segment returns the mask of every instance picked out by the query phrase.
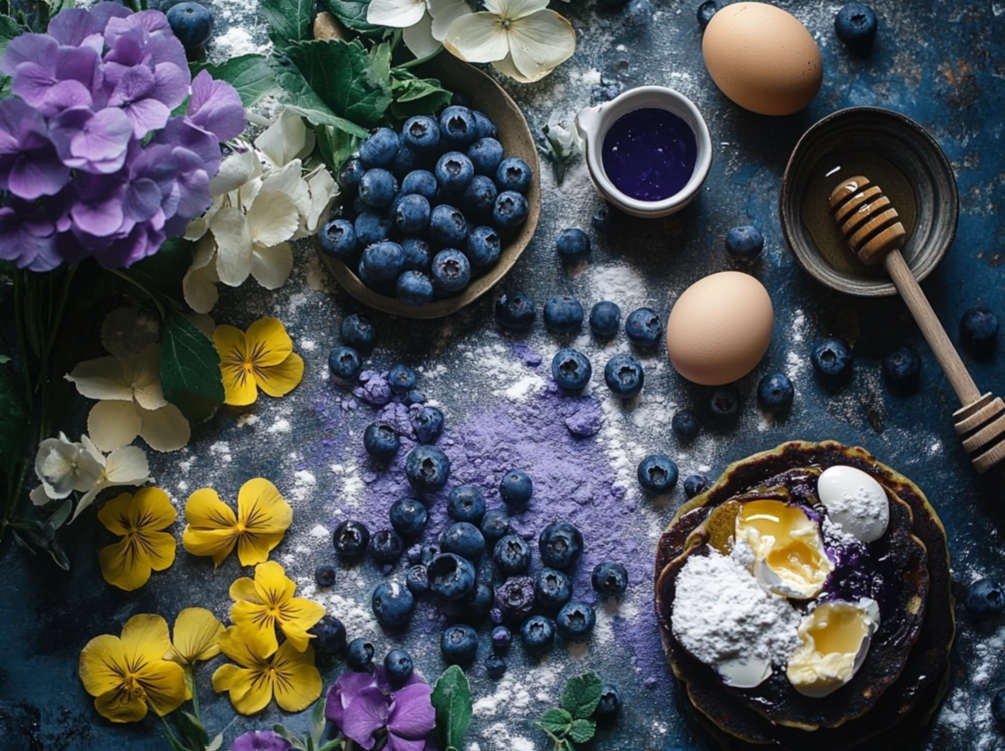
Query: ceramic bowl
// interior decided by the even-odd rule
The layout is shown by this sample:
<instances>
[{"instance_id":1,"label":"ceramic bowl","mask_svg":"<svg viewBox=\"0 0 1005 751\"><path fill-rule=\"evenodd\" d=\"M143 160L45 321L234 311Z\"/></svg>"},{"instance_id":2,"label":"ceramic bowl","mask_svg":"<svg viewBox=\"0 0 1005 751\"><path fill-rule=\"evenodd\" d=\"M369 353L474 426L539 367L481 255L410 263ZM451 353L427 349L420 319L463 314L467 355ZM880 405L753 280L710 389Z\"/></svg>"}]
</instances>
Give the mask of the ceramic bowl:
<instances>
[{"instance_id":1,"label":"ceramic bowl","mask_svg":"<svg viewBox=\"0 0 1005 751\"><path fill-rule=\"evenodd\" d=\"M866 266L843 241L829 213L827 197L841 179L863 173L883 189L905 221L909 233L901 251L918 281L930 275L945 255L954 240L960 205L956 182L949 160L933 137L916 122L898 112L872 107L855 107L837 111L814 124L798 141L785 170L780 195L780 220L785 240L800 266L816 280L833 289L860 297L880 297L898 294L882 265Z\"/></svg>"},{"instance_id":2,"label":"ceramic bowl","mask_svg":"<svg viewBox=\"0 0 1005 751\"><path fill-rule=\"evenodd\" d=\"M581 110L576 117L576 127L584 142L584 151L590 176L600 196L629 215L645 218L657 218L675 213L688 205L700 189L708 174L712 159L712 142L707 126L700 112L690 99L671 88L662 86L643 86L627 90L607 103ZM694 133L697 144L696 163L690 179L678 193L660 201L643 201L624 194L612 182L605 171L602 158L602 148L605 137L613 124L625 114L643 108L655 108L669 111L684 120Z\"/></svg>"},{"instance_id":3,"label":"ceramic bowl","mask_svg":"<svg viewBox=\"0 0 1005 751\"><path fill-rule=\"evenodd\" d=\"M516 156L525 160L533 172L532 184L526 195L529 206L527 219L517 235L511 237L503 249L496 264L474 278L465 289L455 295L418 306L406 304L396 298L379 293L364 285L353 270L337 259L332 258L320 251L320 244L316 243L319 256L345 290L364 305L387 313L417 319L433 319L447 316L465 307L489 291L514 265L529 243L536 229L540 214L540 165L535 144L529 127L519 108L508 95L493 79L474 67L445 52L414 70L417 75L439 79L445 89L466 94L471 99L473 107L487 115L495 124L506 156Z\"/></svg>"}]
</instances>

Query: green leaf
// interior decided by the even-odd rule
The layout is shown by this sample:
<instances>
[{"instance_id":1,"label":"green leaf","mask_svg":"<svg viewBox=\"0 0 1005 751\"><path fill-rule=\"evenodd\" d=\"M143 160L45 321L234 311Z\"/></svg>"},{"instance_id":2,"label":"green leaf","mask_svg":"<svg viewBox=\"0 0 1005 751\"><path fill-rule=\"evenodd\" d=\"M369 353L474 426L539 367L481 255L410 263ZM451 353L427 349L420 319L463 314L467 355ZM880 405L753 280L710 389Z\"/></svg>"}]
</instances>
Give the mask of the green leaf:
<instances>
[{"instance_id":1,"label":"green leaf","mask_svg":"<svg viewBox=\"0 0 1005 751\"><path fill-rule=\"evenodd\" d=\"M192 263L194 243L182 237L167 239L155 254L146 257L131 266L125 273L132 277L148 290L154 290L174 299L181 299L183 294L182 286L184 277Z\"/></svg>"},{"instance_id":2,"label":"green leaf","mask_svg":"<svg viewBox=\"0 0 1005 751\"><path fill-rule=\"evenodd\" d=\"M322 0L322 5L346 26L354 30L370 36L383 34L385 29L367 22L366 18L370 0Z\"/></svg>"},{"instance_id":3,"label":"green leaf","mask_svg":"<svg viewBox=\"0 0 1005 751\"><path fill-rule=\"evenodd\" d=\"M226 81L236 89L245 108L251 107L267 95L277 90L278 86L274 73L264 56L256 54L247 54L228 60L220 65L200 64L193 66L193 75L200 70L208 70L214 79Z\"/></svg>"},{"instance_id":4,"label":"green leaf","mask_svg":"<svg viewBox=\"0 0 1005 751\"><path fill-rule=\"evenodd\" d=\"M329 126L360 138L366 138L368 134L367 130L352 122L337 116L313 89L300 71L286 56L272 57L273 70L282 92L280 98L284 105L307 118L310 123L316 126Z\"/></svg>"},{"instance_id":5,"label":"green leaf","mask_svg":"<svg viewBox=\"0 0 1005 751\"><path fill-rule=\"evenodd\" d=\"M193 324L172 308L166 307L161 336L161 351L160 374L163 394L166 400L174 404L191 420L203 419L212 408L224 401L225 396L220 365L220 357L213 343Z\"/></svg>"},{"instance_id":6,"label":"green leaf","mask_svg":"<svg viewBox=\"0 0 1005 751\"><path fill-rule=\"evenodd\" d=\"M13 475L16 466L25 460L29 431L29 421L28 410L25 402L23 385L13 372L9 361L0 366L0 465L8 475Z\"/></svg>"},{"instance_id":7,"label":"green leaf","mask_svg":"<svg viewBox=\"0 0 1005 751\"><path fill-rule=\"evenodd\" d=\"M441 86L437 79L419 79L407 69L397 68L391 70L392 101L391 112L395 118L403 120L416 115L435 113L450 102L452 94Z\"/></svg>"},{"instance_id":8,"label":"green leaf","mask_svg":"<svg viewBox=\"0 0 1005 751\"><path fill-rule=\"evenodd\" d=\"M11 358L5 355L1 354L0 355L0 365L3 365L8 363L11 362Z\"/></svg>"},{"instance_id":9,"label":"green leaf","mask_svg":"<svg viewBox=\"0 0 1005 751\"><path fill-rule=\"evenodd\" d=\"M335 739L327 743L319 748L318 751L341 751L344 747L344 742L340 739Z\"/></svg>"},{"instance_id":10,"label":"green leaf","mask_svg":"<svg viewBox=\"0 0 1005 751\"><path fill-rule=\"evenodd\" d=\"M564 737L567 733L573 722L573 717L566 710L558 708L552 708L545 711L540 718L535 724L544 731L558 738Z\"/></svg>"},{"instance_id":11,"label":"green leaf","mask_svg":"<svg viewBox=\"0 0 1005 751\"><path fill-rule=\"evenodd\" d=\"M572 723L568 731L568 738L575 743L585 743L594 737L596 726L596 722L592 719L587 719L577 718Z\"/></svg>"},{"instance_id":12,"label":"green leaf","mask_svg":"<svg viewBox=\"0 0 1005 751\"><path fill-rule=\"evenodd\" d=\"M175 714L174 718L180 734L192 748L203 749L209 744L209 737L201 720L194 715L185 711L180 710Z\"/></svg>"},{"instance_id":13,"label":"green leaf","mask_svg":"<svg viewBox=\"0 0 1005 751\"><path fill-rule=\"evenodd\" d=\"M441 741L442 746L460 748L472 718L472 706L470 686L464 672L460 667L453 665L446 670L437 681L431 697L431 701L436 711L436 731Z\"/></svg>"},{"instance_id":14,"label":"green leaf","mask_svg":"<svg viewBox=\"0 0 1005 751\"><path fill-rule=\"evenodd\" d=\"M350 156L356 151L360 139L355 136L344 131L330 126L318 126L315 130L316 142L324 161L331 171L336 173Z\"/></svg>"},{"instance_id":15,"label":"green leaf","mask_svg":"<svg viewBox=\"0 0 1005 751\"><path fill-rule=\"evenodd\" d=\"M55 530L62 526L66 522L69 517L73 507L73 503L72 499L67 499L64 503L59 506L46 522L46 525Z\"/></svg>"},{"instance_id":16,"label":"green leaf","mask_svg":"<svg viewBox=\"0 0 1005 751\"><path fill-rule=\"evenodd\" d=\"M302 750L305 748L303 743L300 738L296 736L293 732L289 730L280 724L273 724L273 731L279 735L292 745L295 749Z\"/></svg>"},{"instance_id":17,"label":"green leaf","mask_svg":"<svg viewBox=\"0 0 1005 751\"><path fill-rule=\"evenodd\" d=\"M561 699L561 706L576 719L585 719L590 717L598 704L602 693L602 683L596 673L590 672L569 679L564 688Z\"/></svg>"},{"instance_id":18,"label":"green leaf","mask_svg":"<svg viewBox=\"0 0 1005 751\"><path fill-rule=\"evenodd\" d=\"M309 740L313 740L314 745L319 745L324 734L326 723L325 710L326 702L326 698L322 697L315 704L311 717L311 721L309 733Z\"/></svg>"},{"instance_id":19,"label":"green leaf","mask_svg":"<svg viewBox=\"0 0 1005 751\"><path fill-rule=\"evenodd\" d=\"M24 33L25 29L12 18L4 15L0 17L0 58L4 54L10 41Z\"/></svg>"},{"instance_id":20,"label":"green leaf","mask_svg":"<svg viewBox=\"0 0 1005 751\"><path fill-rule=\"evenodd\" d=\"M268 22L270 27L270 37L277 49L281 50L292 43L308 39L315 6L314 0L261 0L261 6Z\"/></svg>"}]
</instances>

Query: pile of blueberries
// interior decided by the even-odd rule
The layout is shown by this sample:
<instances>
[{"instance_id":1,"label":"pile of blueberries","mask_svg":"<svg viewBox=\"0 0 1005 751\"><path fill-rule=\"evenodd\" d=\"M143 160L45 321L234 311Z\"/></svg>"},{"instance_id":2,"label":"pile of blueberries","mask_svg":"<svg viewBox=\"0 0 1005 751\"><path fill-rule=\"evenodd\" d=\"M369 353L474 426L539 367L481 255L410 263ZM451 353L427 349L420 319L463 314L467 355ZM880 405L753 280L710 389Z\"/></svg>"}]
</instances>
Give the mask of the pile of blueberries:
<instances>
[{"instance_id":1,"label":"pile of blueberries","mask_svg":"<svg viewBox=\"0 0 1005 751\"><path fill-rule=\"evenodd\" d=\"M497 263L505 242L519 231L530 213L527 195L533 176L529 165L519 157L505 155L494 124L483 113L454 103L435 116L414 116L405 122L399 133L382 126L360 145L359 155L349 159L336 176L344 198L333 219L323 226L318 238L323 252L355 269L360 280L371 289L411 305L420 305L461 292L476 275Z\"/></svg>"}]
</instances>

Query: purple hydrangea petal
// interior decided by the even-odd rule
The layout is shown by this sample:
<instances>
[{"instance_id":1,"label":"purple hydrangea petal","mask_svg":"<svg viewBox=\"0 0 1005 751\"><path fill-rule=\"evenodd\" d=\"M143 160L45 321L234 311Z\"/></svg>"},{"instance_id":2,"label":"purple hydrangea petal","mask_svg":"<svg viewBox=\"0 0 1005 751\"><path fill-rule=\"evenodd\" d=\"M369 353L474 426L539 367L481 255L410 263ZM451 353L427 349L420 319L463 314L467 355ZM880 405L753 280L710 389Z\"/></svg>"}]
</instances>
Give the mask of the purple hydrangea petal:
<instances>
[{"instance_id":1,"label":"purple hydrangea petal","mask_svg":"<svg viewBox=\"0 0 1005 751\"><path fill-rule=\"evenodd\" d=\"M154 97L172 109L177 107L184 102L189 93L191 77L187 67L183 69L171 63L161 63L155 66L154 73L155 78Z\"/></svg>"},{"instance_id":2,"label":"purple hydrangea petal","mask_svg":"<svg viewBox=\"0 0 1005 751\"><path fill-rule=\"evenodd\" d=\"M29 33L20 35L9 42L6 52L0 63L0 72L10 76L14 75L18 66L24 63L34 63L49 69L54 69L58 43L50 35Z\"/></svg>"},{"instance_id":3,"label":"purple hydrangea petal","mask_svg":"<svg viewBox=\"0 0 1005 751\"><path fill-rule=\"evenodd\" d=\"M132 132L132 124L128 116L121 109L105 108L95 113L85 108L71 108L63 111L50 121L50 132L61 157L67 166L93 173L106 174L118 171L124 163Z\"/></svg>"},{"instance_id":4,"label":"purple hydrangea petal","mask_svg":"<svg viewBox=\"0 0 1005 751\"><path fill-rule=\"evenodd\" d=\"M128 29L118 35L110 42L107 28L105 38L109 48L104 57L104 71L105 79L114 86L125 71L136 65L146 64L145 55L145 42L142 31L134 29Z\"/></svg>"},{"instance_id":5,"label":"purple hydrangea petal","mask_svg":"<svg viewBox=\"0 0 1005 751\"><path fill-rule=\"evenodd\" d=\"M111 269L126 267L150 255L156 253L166 238L164 233L156 229L152 222L136 224L128 235L109 244L107 248L94 251L93 256L104 268Z\"/></svg>"},{"instance_id":6,"label":"purple hydrangea petal","mask_svg":"<svg viewBox=\"0 0 1005 751\"><path fill-rule=\"evenodd\" d=\"M211 134L201 129L191 126L184 118L176 117L169 120L167 124L155 137L155 143L169 145L175 148L179 147L196 154L201 161L207 171L215 175L218 170L221 159L220 142Z\"/></svg>"},{"instance_id":7,"label":"purple hydrangea petal","mask_svg":"<svg viewBox=\"0 0 1005 751\"><path fill-rule=\"evenodd\" d=\"M15 264L20 268L32 267L32 270L41 271L49 270L59 265L59 260L53 252L53 232L46 236L33 231L20 213L10 206L0 207L0 257Z\"/></svg>"},{"instance_id":8,"label":"purple hydrangea petal","mask_svg":"<svg viewBox=\"0 0 1005 751\"><path fill-rule=\"evenodd\" d=\"M208 72L203 69L192 81L192 91L187 112L187 118L193 125L214 135L218 140L223 141L237 136L243 131L245 124L245 114L240 98L235 89L229 83L212 79Z\"/></svg>"},{"instance_id":9,"label":"purple hydrangea petal","mask_svg":"<svg viewBox=\"0 0 1005 751\"><path fill-rule=\"evenodd\" d=\"M393 693L393 700L387 725L390 735L409 740L422 740L435 728L435 712L430 699L432 689L427 683L417 683L405 687Z\"/></svg>"},{"instance_id":10,"label":"purple hydrangea petal","mask_svg":"<svg viewBox=\"0 0 1005 751\"><path fill-rule=\"evenodd\" d=\"M188 70L188 63L184 48L180 41L172 35L162 35L158 34L150 38L146 49L154 66L164 63L170 63L181 69Z\"/></svg>"},{"instance_id":11,"label":"purple hydrangea petal","mask_svg":"<svg viewBox=\"0 0 1005 751\"><path fill-rule=\"evenodd\" d=\"M54 68L56 81L76 80L89 88L94 86L96 77L97 67L100 59L98 54L94 49L87 47L71 47L66 46L58 48Z\"/></svg>"},{"instance_id":12,"label":"purple hydrangea petal","mask_svg":"<svg viewBox=\"0 0 1005 751\"><path fill-rule=\"evenodd\" d=\"M245 733L234 740L230 747L230 751L291 751L292 745L281 736L272 731L253 731Z\"/></svg>"},{"instance_id":13,"label":"purple hydrangea petal","mask_svg":"<svg viewBox=\"0 0 1005 751\"><path fill-rule=\"evenodd\" d=\"M342 726L343 733L365 749L371 749L375 744L374 734L386 726L389 715L388 697L376 687L362 689L346 709Z\"/></svg>"},{"instance_id":14,"label":"purple hydrangea petal","mask_svg":"<svg viewBox=\"0 0 1005 751\"><path fill-rule=\"evenodd\" d=\"M49 88L42 100L38 105L39 112L48 117L51 117L66 109L78 107L89 108L93 102L91 94L87 87L77 81L71 80L69 81L62 81Z\"/></svg>"},{"instance_id":15,"label":"purple hydrangea petal","mask_svg":"<svg viewBox=\"0 0 1005 751\"><path fill-rule=\"evenodd\" d=\"M162 197L161 190L153 180L142 178L131 182L127 185L124 205L124 209L127 216L135 222L144 222L150 219L160 208Z\"/></svg>"},{"instance_id":16,"label":"purple hydrangea petal","mask_svg":"<svg viewBox=\"0 0 1005 751\"><path fill-rule=\"evenodd\" d=\"M93 37L102 33L104 23L91 12L87 10L76 8L68 8L57 14L50 22L47 30L48 34L57 40L59 44L71 47L89 46L93 45Z\"/></svg>"},{"instance_id":17,"label":"purple hydrangea petal","mask_svg":"<svg viewBox=\"0 0 1005 751\"><path fill-rule=\"evenodd\" d=\"M114 234L121 228L124 220L122 200L116 196L105 201L95 204L79 202L71 209L71 215L76 226L86 233L101 237L106 237Z\"/></svg>"},{"instance_id":18,"label":"purple hydrangea petal","mask_svg":"<svg viewBox=\"0 0 1005 751\"><path fill-rule=\"evenodd\" d=\"M142 138L149 132L162 129L170 117L170 110L165 104L155 99L149 98L136 101L122 109L132 123L132 135L137 138Z\"/></svg>"},{"instance_id":19,"label":"purple hydrangea petal","mask_svg":"<svg viewBox=\"0 0 1005 751\"><path fill-rule=\"evenodd\" d=\"M146 98L150 96L155 84L154 73L149 67L138 65L125 70L119 79L108 101L108 105L114 107L121 107L137 100Z\"/></svg>"},{"instance_id":20,"label":"purple hydrangea petal","mask_svg":"<svg viewBox=\"0 0 1005 751\"><path fill-rule=\"evenodd\" d=\"M17 66L11 85L11 91L33 107L37 107L45 97L51 87L57 83L53 69L48 66L34 62L24 62Z\"/></svg>"},{"instance_id":21,"label":"purple hydrangea petal","mask_svg":"<svg viewBox=\"0 0 1005 751\"><path fill-rule=\"evenodd\" d=\"M128 24L133 27L142 29L153 35L158 33L163 34L172 34L166 15L162 12L157 10L148 10L135 13L126 18Z\"/></svg>"},{"instance_id":22,"label":"purple hydrangea petal","mask_svg":"<svg viewBox=\"0 0 1005 751\"><path fill-rule=\"evenodd\" d=\"M108 1L99 3L91 8L90 11L97 23L100 29L104 29L112 18L121 18L128 17L132 12L120 3Z\"/></svg>"}]
</instances>

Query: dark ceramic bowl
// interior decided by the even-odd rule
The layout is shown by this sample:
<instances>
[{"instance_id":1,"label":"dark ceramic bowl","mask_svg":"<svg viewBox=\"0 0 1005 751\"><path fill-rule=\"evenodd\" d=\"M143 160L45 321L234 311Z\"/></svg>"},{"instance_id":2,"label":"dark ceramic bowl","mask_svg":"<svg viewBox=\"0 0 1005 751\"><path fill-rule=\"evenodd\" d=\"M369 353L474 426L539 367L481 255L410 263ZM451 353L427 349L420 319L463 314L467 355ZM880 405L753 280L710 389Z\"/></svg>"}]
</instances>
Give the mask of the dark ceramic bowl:
<instances>
[{"instance_id":1,"label":"dark ceramic bowl","mask_svg":"<svg viewBox=\"0 0 1005 751\"><path fill-rule=\"evenodd\" d=\"M509 239L496 264L473 279L465 289L454 295L419 306L405 304L396 298L379 293L364 285L353 270L337 259L332 258L320 251L320 244L316 243L319 256L348 293L365 305L387 313L415 319L433 319L447 316L463 308L489 291L512 268L531 240L539 221L541 201L540 184L540 165L534 140L529 127L519 108L504 90L488 75L445 52L414 70L420 76L438 78L445 89L466 94L471 99L473 107L487 115L496 125L500 141L507 157L516 156L524 159L533 171L532 184L526 195L529 205L529 211L526 221L517 235Z\"/></svg>"},{"instance_id":2,"label":"dark ceramic bowl","mask_svg":"<svg viewBox=\"0 0 1005 751\"><path fill-rule=\"evenodd\" d=\"M861 173L882 188L900 214L908 233L902 252L915 277L920 281L935 269L953 243L959 214L958 190L950 162L934 138L916 122L894 111L870 107L855 107L838 111L817 122L799 139L786 168L780 194L780 220L785 240L800 266L821 283L835 290L862 297L892 296L898 292L881 265L869 266L863 263L843 241L829 212L828 196L841 180Z\"/></svg>"}]
</instances>

